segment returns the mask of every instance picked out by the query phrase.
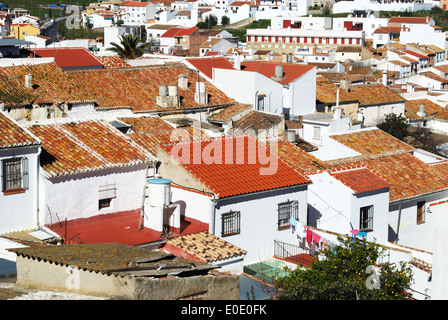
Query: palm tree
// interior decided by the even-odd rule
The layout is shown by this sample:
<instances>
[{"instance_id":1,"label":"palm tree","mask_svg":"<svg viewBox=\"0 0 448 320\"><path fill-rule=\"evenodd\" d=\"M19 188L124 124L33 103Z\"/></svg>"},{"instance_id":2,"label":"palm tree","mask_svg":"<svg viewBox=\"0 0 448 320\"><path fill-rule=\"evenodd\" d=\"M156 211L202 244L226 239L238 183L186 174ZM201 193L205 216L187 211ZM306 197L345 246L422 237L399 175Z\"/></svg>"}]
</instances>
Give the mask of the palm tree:
<instances>
[{"instance_id":1,"label":"palm tree","mask_svg":"<svg viewBox=\"0 0 448 320\"><path fill-rule=\"evenodd\" d=\"M137 58L141 56L145 53L150 53L149 47L150 43L142 43L137 35L129 34L127 35L119 36L120 40L120 45L114 42L111 42L112 47L107 48L106 50L116 52L121 58L128 59L133 59Z\"/></svg>"}]
</instances>

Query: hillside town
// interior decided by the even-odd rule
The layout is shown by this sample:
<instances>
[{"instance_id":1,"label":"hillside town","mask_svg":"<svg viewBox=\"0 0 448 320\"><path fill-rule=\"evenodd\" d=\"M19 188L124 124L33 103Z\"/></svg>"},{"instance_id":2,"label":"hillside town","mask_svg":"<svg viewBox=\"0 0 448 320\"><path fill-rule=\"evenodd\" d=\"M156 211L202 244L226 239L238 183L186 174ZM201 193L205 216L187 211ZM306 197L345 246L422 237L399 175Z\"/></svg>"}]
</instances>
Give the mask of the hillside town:
<instances>
[{"instance_id":1,"label":"hillside town","mask_svg":"<svg viewBox=\"0 0 448 320\"><path fill-rule=\"evenodd\" d=\"M448 266L448 30L430 12L447 13L448 0L367 1L297 0L170 0L134 1L108 0L85 5L49 4L38 8L45 16L38 16L32 7L16 8L13 0L0 3L0 299L49 299L47 295L24 296L24 292L52 292L51 297L64 292L68 299L178 300L254 300L274 299L275 278L291 269L311 270L327 251L335 255L346 240L364 247L374 244L383 251L371 267L408 265L413 279L402 293L410 300L448 300L446 271ZM86 38L69 38L67 30L88 30ZM17 294L2 293L13 287ZM427 12L419 17L410 13Z\"/></svg>"}]
</instances>

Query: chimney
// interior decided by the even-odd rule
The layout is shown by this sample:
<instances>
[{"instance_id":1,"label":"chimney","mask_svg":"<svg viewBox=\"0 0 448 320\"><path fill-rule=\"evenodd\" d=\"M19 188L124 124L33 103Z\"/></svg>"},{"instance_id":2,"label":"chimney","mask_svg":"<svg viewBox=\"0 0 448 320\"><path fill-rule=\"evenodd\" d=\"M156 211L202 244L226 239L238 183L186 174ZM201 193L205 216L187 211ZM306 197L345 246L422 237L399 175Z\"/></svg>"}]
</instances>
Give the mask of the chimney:
<instances>
[{"instance_id":1,"label":"chimney","mask_svg":"<svg viewBox=\"0 0 448 320\"><path fill-rule=\"evenodd\" d=\"M180 74L178 78L178 87L183 90L187 90L188 88L188 79L186 74L184 73L182 74Z\"/></svg>"},{"instance_id":2,"label":"chimney","mask_svg":"<svg viewBox=\"0 0 448 320\"><path fill-rule=\"evenodd\" d=\"M282 81L284 79L283 72L283 65L276 65L275 68L275 74L272 78L273 80L278 81Z\"/></svg>"},{"instance_id":3,"label":"chimney","mask_svg":"<svg viewBox=\"0 0 448 320\"><path fill-rule=\"evenodd\" d=\"M419 109L417 113L417 115L421 117L425 117L426 116L425 111L425 107L424 103L420 103L419 105Z\"/></svg>"},{"instance_id":4,"label":"chimney","mask_svg":"<svg viewBox=\"0 0 448 320\"><path fill-rule=\"evenodd\" d=\"M340 119L341 117L341 108L339 106L339 101L340 89L340 85L337 85L336 100L336 105L333 112L333 119Z\"/></svg>"},{"instance_id":5,"label":"chimney","mask_svg":"<svg viewBox=\"0 0 448 320\"><path fill-rule=\"evenodd\" d=\"M159 94L156 99L156 104L161 107L164 108L174 108L179 106L180 102L178 94L178 90L177 85L160 85L159 88Z\"/></svg>"},{"instance_id":6,"label":"chimney","mask_svg":"<svg viewBox=\"0 0 448 320\"><path fill-rule=\"evenodd\" d=\"M204 82L196 82L196 83L195 102L200 105L207 105L208 103L208 96L206 92L206 83Z\"/></svg>"},{"instance_id":7,"label":"chimney","mask_svg":"<svg viewBox=\"0 0 448 320\"><path fill-rule=\"evenodd\" d=\"M29 89L33 88L32 87L32 74L28 74L26 75L25 76L25 87Z\"/></svg>"},{"instance_id":8,"label":"chimney","mask_svg":"<svg viewBox=\"0 0 448 320\"><path fill-rule=\"evenodd\" d=\"M382 83L384 86L388 86L388 78L387 71L384 70L382 74Z\"/></svg>"},{"instance_id":9,"label":"chimney","mask_svg":"<svg viewBox=\"0 0 448 320\"><path fill-rule=\"evenodd\" d=\"M241 70L241 58L239 54L237 52L234 56L234 69L239 70Z\"/></svg>"}]
</instances>

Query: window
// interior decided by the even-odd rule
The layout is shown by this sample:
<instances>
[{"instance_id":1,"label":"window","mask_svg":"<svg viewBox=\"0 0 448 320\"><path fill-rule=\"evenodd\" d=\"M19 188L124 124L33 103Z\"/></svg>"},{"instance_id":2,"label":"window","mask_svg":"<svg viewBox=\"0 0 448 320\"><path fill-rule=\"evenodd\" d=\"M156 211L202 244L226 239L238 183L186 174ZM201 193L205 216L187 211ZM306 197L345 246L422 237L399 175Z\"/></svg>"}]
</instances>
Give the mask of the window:
<instances>
[{"instance_id":1,"label":"window","mask_svg":"<svg viewBox=\"0 0 448 320\"><path fill-rule=\"evenodd\" d=\"M116 188L115 184L105 184L107 185L102 185L98 187L99 210L105 208L110 207L113 198L116 198Z\"/></svg>"},{"instance_id":2,"label":"window","mask_svg":"<svg viewBox=\"0 0 448 320\"><path fill-rule=\"evenodd\" d=\"M417 202L417 224L421 224L425 222L425 206L426 202L424 201L420 201L422 202Z\"/></svg>"},{"instance_id":3,"label":"window","mask_svg":"<svg viewBox=\"0 0 448 320\"><path fill-rule=\"evenodd\" d=\"M290 218L292 217L298 220L298 200L292 201L287 200L289 201L283 202L278 204L278 229L289 227L290 223Z\"/></svg>"},{"instance_id":4,"label":"window","mask_svg":"<svg viewBox=\"0 0 448 320\"><path fill-rule=\"evenodd\" d=\"M222 236L228 236L238 234L240 233L240 212L238 211L230 211L230 212L222 214L221 218L222 220Z\"/></svg>"},{"instance_id":5,"label":"window","mask_svg":"<svg viewBox=\"0 0 448 320\"><path fill-rule=\"evenodd\" d=\"M360 231L372 231L373 229L373 217L374 209L373 205L369 205L371 206L362 207L360 210L360 225L359 227Z\"/></svg>"},{"instance_id":6,"label":"window","mask_svg":"<svg viewBox=\"0 0 448 320\"><path fill-rule=\"evenodd\" d=\"M258 110L260 111L264 111L264 97L266 96L262 95L264 96L258 96L257 101Z\"/></svg>"},{"instance_id":7,"label":"window","mask_svg":"<svg viewBox=\"0 0 448 320\"><path fill-rule=\"evenodd\" d=\"M17 192L22 192L26 189L28 189L28 159L25 157L13 157L15 158L6 159L2 161L2 190L4 193Z\"/></svg>"}]
</instances>

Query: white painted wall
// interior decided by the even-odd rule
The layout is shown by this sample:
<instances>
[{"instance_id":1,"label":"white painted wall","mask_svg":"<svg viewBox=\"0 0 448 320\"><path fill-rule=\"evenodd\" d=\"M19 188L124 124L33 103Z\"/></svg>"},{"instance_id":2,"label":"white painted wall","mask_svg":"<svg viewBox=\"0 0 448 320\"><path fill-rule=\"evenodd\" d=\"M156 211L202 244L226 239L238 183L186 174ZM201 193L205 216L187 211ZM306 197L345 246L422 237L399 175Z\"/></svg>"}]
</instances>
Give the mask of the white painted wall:
<instances>
[{"instance_id":1,"label":"white painted wall","mask_svg":"<svg viewBox=\"0 0 448 320\"><path fill-rule=\"evenodd\" d=\"M101 214L105 214L138 209L142 207L144 187L146 183L146 165L141 164L134 166L118 168L113 168L94 172L51 178L46 178L42 173L40 177L40 193L41 223L49 224L58 222L57 219L61 221L82 218L88 218ZM111 206L107 208L99 209L98 204L98 188L102 185L109 185L114 183L116 187L116 197L111 201Z\"/></svg>"},{"instance_id":2,"label":"white painted wall","mask_svg":"<svg viewBox=\"0 0 448 320\"><path fill-rule=\"evenodd\" d=\"M272 258L274 251L274 240L278 240L289 243L294 244L298 241L289 228L280 230L277 229L278 215L277 211L279 203L290 200L297 200L299 204L299 219L304 222L306 221L307 209L307 188L298 186L281 190L276 190L227 199L219 200L216 208L214 233L221 238L221 215L232 210L241 212L241 230L240 234L222 237L227 241L247 251L247 254L244 261L246 265Z\"/></svg>"},{"instance_id":3,"label":"white painted wall","mask_svg":"<svg viewBox=\"0 0 448 320\"><path fill-rule=\"evenodd\" d=\"M376 105L364 107L360 106L359 111L363 115L364 119L364 126L375 126L388 114L393 113L397 115L404 115L404 102L402 103L397 103L380 105Z\"/></svg>"},{"instance_id":4,"label":"white painted wall","mask_svg":"<svg viewBox=\"0 0 448 320\"><path fill-rule=\"evenodd\" d=\"M349 234L350 230L355 229L359 229L360 217L360 208L371 205L374 205L373 232L368 232L367 239L372 242L375 238L377 243L387 244L388 240L388 223L389 191L378 191L355 195L353 190L346 186L326 172L309 176L313 182L309 187L308 197L309 201L310 217L310 225L326 230L342 234Z\"/></svg>"},{"instance_id":5,"label":"white painted wall","mask_svg":"<svg viewBox=\"0 0 448 320\"><path fill-rule=\"evenodd\" d=\"M405 30L400 32L400 43L413 43L426 44L431 45L429 44L435 45L441 49L445 49L446 45L446 34L426 24L422 24L420 25L413 25L409 26L409 30Z\"/></svg>"},{"instance_id":6,"label":"white painted wall","mask_svg":"<svg viewBox=\"0 0 448 320\"><path fill-rule=\"evenodd\" d=\"M0 149L0 172L2 169L2 160L14 157L26 157L28 161L29 189L22 193L5 195L1 190L3 191L2 181L0 181L1 191L0 189L0 234L8 232L24 230L37 227L38 204L39 184L38 186L39 163L38 159L40 151L40 146L34 146L30 147L20 147L16 148Z\"/></svg>"},{"instance_id":7,"label":"white painted wall","mask_svg":"<svg viewBox=\"0 0 448 320\"><path fill-rule=\"evenodd\" d=\"M344 18L338 17L333 18L333 27L332 25L333 30L340 30L338 31L344 30L344 22L349 21L353 23L362 23L363 27L362 30L365 31L365 35L366 39L373 39L373 32L378 28L382 26L387 26L388 22L388 18L377 18L373 15L369 15L368 17L355 17L349 16Z\"/></svg>"},{"instance_id":8,"label":"white painted wall","mask_svg":"<svg viewBox=\"0 0 448 320\"><path fill-rule=\"evenodd\" d=\"M389 224L392 230L389 239L394 242L396 241L396 235L398 231L398 239L397 243L423 250L432 252L435 248L434 237L434 232L435 228L448 225L448 218L446 214L448 210L448 203L444 203L436 205L430 206L431 204L440 202L448 199L448 191L442 191L433 194L402 202L401 204L391 204L389 209L390 213ZM426 206L427 210L425 216L425 223L417 224L417 201L426 201Z\"/></svg>"},{"instance_id":9,"label":"white painted wall","mask_svg":"<svg viewBox=\"0 0 448 320\"><path fill-rule=\"evenodd\" d=\"M358 0L354 1L341 1L333 3L333 14L351 12L355 10L359 10L384 11L408 11L413 12L419 10L430 10L434 5L431 3L427 3L419 4L415 2L413 3L396 2L384 3L372 2L369 0Z\"/></svg>"}]
</instances>

